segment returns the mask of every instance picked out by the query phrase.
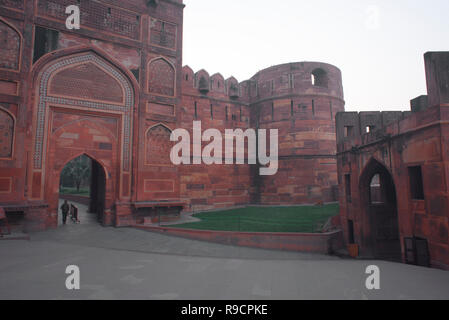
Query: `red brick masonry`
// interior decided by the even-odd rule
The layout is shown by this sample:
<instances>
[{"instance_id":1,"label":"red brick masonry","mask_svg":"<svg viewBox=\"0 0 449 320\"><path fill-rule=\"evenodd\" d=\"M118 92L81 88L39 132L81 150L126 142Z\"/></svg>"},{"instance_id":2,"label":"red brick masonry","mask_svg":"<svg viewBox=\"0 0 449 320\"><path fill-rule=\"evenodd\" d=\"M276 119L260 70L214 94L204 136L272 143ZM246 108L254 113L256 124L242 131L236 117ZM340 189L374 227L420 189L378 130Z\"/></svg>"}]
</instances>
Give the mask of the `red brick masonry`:
<instances>
[{"instance_id":1,"label":"red brick masonry","mask_svg":"<svg viewBox=\"0 0 449 320\"><path fill-rule=\"evenodd\" d=\"M153 232L190 239L218 243L228 245L249 247L265 249L313 253L326 254L331 254L343 247L343 235L342 231L338 231L327 233L319 233L315 234L307 233L264 233L242 232L212 231L197 230L142 226L136 226L137 229Z\"/></svg>"}]
</instances>

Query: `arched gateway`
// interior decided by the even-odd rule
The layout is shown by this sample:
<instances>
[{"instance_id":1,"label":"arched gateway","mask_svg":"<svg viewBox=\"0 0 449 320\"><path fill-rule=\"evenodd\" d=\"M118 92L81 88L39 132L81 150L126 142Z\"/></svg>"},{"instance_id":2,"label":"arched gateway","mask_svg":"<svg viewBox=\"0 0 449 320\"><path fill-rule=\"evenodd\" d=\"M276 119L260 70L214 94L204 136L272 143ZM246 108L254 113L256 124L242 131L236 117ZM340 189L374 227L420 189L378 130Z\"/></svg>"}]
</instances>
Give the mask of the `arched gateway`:
<instances>
[{"instance_id":1,"label":"arched gateway","mask_svg":"<svg viewBox=\"0 0 449 320\"><path fill-rule=\"evenodd\" d=\"M394 181L391 174L383 164L373 158L369 162L362 173L359 186L360 186L361 202L363 214L364 238L365 246L370 253L377 258L396 261L401 261L401 248L398 218L397 197Z\"/></svg>"},{"instance_id":2,"label":"arched gateway","mask_svg":"<svg viewBox=\"0 0 449 320\"><path fill-rule=\"evenodd\" d=\"M40 61L36 66L34 79L35 91L33 119L33 133L34 137L31 174L29 178L29 191L33 200L42 200L49 204L49 225L57 226L59 187L59 176L63 167L71 160L82 154L86 154L103 168L106 176L104 215L102 220L104 225L114 225L113 207L118 202L129 202L131 191L132 149L135 94L132 83L124 72L93 49L79 52L74 52L46 61Z\"/></svg>"}]
</instances>

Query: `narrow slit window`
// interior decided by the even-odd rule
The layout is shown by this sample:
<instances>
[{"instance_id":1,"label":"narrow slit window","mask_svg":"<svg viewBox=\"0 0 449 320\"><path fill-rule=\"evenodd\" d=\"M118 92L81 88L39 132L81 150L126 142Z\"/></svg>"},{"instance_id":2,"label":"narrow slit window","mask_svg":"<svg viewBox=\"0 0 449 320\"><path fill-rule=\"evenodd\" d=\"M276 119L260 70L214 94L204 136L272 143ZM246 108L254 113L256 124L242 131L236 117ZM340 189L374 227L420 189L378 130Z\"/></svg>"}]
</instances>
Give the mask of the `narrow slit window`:
<instances>
[{"instance_id":1,"label":"narrow slit window","mask_svg":"<svg viewBox=\"0 0 449 320\"><path fill-rule=\"evenodd\" d=\"M366 129L366 133L370 133L374 131L375 130L375 126L367 126Z\"/></svg>"},{"instance_id":2,"label":"narrow slit window","mask_svg":"<svg viewBox=\"0 0 449 320\"><path fill-rule=\"evenodd\" d=\"M348 240L349 244L354 244L355 242L354 228L354 224L353 220L348 220Z\"/></svg>"},{"instance_id":3,"label":"narrow slit window","mask_svg":"<svg viewBox=\"0 0 449 320\"><path fill-rule=\"evenodd\" d=\"M291 74L289 76L289 86L290 88L294 88L294 76L295 75Z\"/></svg>"},{"instance_id":4,"label":"narrow slit window","mask_svg":"<svg viewBox=\"0 0 449 320\"><path fill-rule=\"evenodd\" d=\"M346 201L349 203L353 202L352 201L351 181L351 176L352 175L349 174L345 175L345 185Z\"/></svg>"},{"instance_id":5,"label":"narrow slit window","mask_svg":"<svg viewBox=\"0 0 449 320\"><path fill-rule=\"evenodd\" d=\"M36 26L35 31L35 38L34 51L33 62L36 62L39 58L48 53L54 51L58 48L59 35L59 31L49 29L42 27Z\"/></svg>"},{"instance_id":6,"label":"narrow slit window","mask_svg":"<svg viewBox=\"0 0 449 320\"><path fill-rule=\"evenodd\" d=\"M412 199L417 200L425 200L424 193L423 178L422 174L422 170L421 166L416 166L414 167L409 167L410 186L410 190L412 198Z\"/></svg>"},{"instance_id":7,"label":"narrow slit window","mask_svg":"<svg viewBox=\"0 0 449 320\"><path fill-rule=\"evenodd\" d=\"M353 126L345 126L345 137L351 137L353 136L354 128Z\"/></svg>"}]
</instances>

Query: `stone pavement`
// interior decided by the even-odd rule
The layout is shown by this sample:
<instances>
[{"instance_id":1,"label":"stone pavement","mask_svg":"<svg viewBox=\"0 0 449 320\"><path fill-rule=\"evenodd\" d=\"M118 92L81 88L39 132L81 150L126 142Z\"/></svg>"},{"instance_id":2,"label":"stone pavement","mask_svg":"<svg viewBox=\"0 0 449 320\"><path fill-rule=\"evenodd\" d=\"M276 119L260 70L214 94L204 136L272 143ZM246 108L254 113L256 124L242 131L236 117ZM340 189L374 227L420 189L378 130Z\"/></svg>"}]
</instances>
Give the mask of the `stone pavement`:
<instances>
[{"instance_id":1,"label":"stone pavement","mask_svg":"<svg viewBox=\"0 0 449 320\"><path fill-rule=\"evenodd\" d=\"M449 299L449 272L380 261L367 261L345 260L330 256L272 251L227 246L177 238L131 229L103 228L86 214L82 205L81 225L70 224L47 232L32 234L30 241L0 241L0 299L225 299L411 299ZM379 266L381 273L381 291L368 291L365 287L365 268L373 264ZM81 272L81 291L68 291L65 287L67 265L78 265Z\"/></svg>"}]
</instances>

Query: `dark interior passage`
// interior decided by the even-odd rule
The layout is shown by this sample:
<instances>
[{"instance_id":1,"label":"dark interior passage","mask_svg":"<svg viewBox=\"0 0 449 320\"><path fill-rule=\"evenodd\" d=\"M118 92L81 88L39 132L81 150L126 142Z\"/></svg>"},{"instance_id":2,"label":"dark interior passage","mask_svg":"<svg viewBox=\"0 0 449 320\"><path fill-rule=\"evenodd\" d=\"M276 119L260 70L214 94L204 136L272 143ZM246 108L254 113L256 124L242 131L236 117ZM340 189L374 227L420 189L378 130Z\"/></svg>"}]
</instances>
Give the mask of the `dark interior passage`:
<instances>
[{"instance_id":1,"label":"dark interior passage","mask_svg":"<svg viewBox=\"0 0 449 320\"><path fill-rule=\"evenodd\" d=\"M386 260L401 261L401 249L399 229L397 205L396 190L392 176L384 166L378 162L373 160L368 166L362 179L362 203L366 210L370 227L370 236L367 240L373 255L377 258Z\"/></svg>"}]
</instances>

